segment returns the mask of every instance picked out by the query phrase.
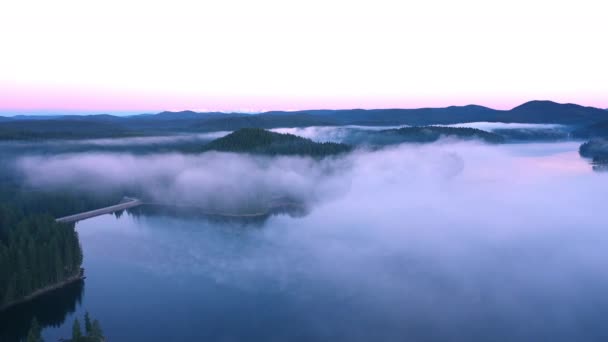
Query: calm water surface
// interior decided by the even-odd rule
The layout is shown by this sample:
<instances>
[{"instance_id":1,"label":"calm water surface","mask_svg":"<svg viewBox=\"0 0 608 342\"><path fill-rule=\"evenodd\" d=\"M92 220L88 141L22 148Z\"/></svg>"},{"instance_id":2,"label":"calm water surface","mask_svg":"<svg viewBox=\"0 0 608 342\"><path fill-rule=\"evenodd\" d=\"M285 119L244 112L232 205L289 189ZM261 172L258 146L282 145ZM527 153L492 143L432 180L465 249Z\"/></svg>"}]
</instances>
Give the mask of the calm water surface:
<instances>
[{"instance_id":1,"label":"calm water surface","mask_svg":"<svg viewBox=\"0 0 608 342\"><path fill-rule=\"evenodd\" d=\"M441 150L449 165L457 164L456 171L444 171L443 159L425 158L416 166L380 155L363 160L349 176L349 190L317 204L306 217L273 216L261 224L210 221L203 218L184 218L150 214L106 215L77 223L84 253L87 278L73 314L68 312L64 323L43 330L47 342L70 336L74 315L81 317L86 309L101 322L109 341L225 341L346 340L373 341L604 341L608 339L608 234L605 216L608 179L605 174L593 173L589 165L578 157L575 143L513 145L496 147L478 146L446 147ZM419 150L395 153L427 153ZM395 175L381 170L396 169Z\"/></svg>"}]
</instances>

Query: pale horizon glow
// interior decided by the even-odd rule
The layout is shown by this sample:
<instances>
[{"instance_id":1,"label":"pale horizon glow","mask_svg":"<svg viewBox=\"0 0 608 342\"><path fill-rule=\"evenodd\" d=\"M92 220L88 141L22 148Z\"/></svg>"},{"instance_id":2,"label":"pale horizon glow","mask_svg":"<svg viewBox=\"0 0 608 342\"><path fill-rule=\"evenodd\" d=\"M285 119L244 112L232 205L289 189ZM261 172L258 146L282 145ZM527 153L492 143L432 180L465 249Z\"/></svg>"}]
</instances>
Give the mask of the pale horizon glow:
<instances>
[{"instance_id":1,"label":"pale horizon glow","mask_svg":"<svg viewBox=\"0 0 608 342\"><path fill-rule=\"evenodd\" d=\"M117 1L89 2L60 0L56 1L8 1L0 4L0 35L2 46L0 57L0 114L52 113L137 113L176 110L255 112L273 110L376 108L413 108L476 104L498 109L508 109L530 100L546 100L608 108L608 46L604 43L608 25L605 18L608 8L604 1L524 0L502 1L466 0L395 1L391 0L282 1L278 0L176 1Z\"/></svg>"}]
</instances>

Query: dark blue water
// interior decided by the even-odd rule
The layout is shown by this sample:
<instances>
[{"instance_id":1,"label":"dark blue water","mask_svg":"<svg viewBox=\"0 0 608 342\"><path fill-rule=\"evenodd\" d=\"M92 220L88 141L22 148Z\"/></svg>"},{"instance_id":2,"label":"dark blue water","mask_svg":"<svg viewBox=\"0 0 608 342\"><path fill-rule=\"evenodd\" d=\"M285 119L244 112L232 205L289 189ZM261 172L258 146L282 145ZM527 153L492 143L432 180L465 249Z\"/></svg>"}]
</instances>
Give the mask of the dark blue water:
<instances>
[{"instance_id":1,"label":"dark blue water","mask_svg":"<svg viewBox=\"0 0 608 342\"><path fill-rule=\"evenodd\" d=\"M100 321L109 341L258 341L312 340L397 341L608 341L608 227L604 218L608 179L605 174L592 173L590 166L576 156L576 144L536 144L495 147L466 145L443 147L434 155L425 149L390 151L360 158L349 174L349 189L315 205L306 217L274 216L262 223L222 222L154 214L113 216L107 215L80 222L77 227L84 251L85 287L66 300L74 303L75 313L67 307L64 324L43 330L47 342L70 336L73 319L88 311ZM450 166L460 159L456 172L445 172L444 161Z\"/></svg>"}]
</instances>

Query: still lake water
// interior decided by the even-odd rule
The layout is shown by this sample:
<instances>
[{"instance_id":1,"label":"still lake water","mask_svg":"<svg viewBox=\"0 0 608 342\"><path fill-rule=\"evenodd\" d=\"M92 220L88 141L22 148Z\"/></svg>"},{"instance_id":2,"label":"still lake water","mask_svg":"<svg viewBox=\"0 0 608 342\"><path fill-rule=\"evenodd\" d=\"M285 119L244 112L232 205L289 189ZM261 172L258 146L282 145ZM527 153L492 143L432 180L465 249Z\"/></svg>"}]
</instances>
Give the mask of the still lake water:
<instances>
[{"instance_id":1,"label":"still lake water","mask_svg":"<svg viewBox=\"0 0 608 342\"><path fill-rule=\"evenodd\" d=\"M43 329L46 342L69 336L74 316L82 317L86 310L99 319L109 341L284 341L288 340L427 341L608 341L608 225L605 218L608 175L592 172L590 165L576 154L578 143L496 145L492 146L463 144L416 148L402 148L360 156L342 178L348 178L348 190L315 204L307 216L274 215L262 223L227 222L160 215L107 215L79 222L77 228L84 252L85 284L69 300L76 311L66 310L66 322Z\"/></svg>"}]
</instances>

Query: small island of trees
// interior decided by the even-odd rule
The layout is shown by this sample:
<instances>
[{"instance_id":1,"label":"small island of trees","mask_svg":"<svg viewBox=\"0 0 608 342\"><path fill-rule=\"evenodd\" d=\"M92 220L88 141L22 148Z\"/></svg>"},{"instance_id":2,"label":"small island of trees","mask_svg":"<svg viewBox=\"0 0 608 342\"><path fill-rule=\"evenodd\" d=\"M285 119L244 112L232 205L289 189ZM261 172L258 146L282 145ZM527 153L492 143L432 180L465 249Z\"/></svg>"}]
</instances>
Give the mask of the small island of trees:
<instances>
[{"instance_id":1,"label":"small island of trees","mask_svg":"<svg viewBox=\"0 0 608 342\"><path fill-rule=\"evenodd\" d=\"M303 155L317 157L321 157L343 153L350 151L352 148L345 144L326 142L320 143L294 135L277 133L257 128L244 128L233 132L223 137L212 141L203 147L203 151L220 151L272 155Z\"/></svg>"}]
</instances>

